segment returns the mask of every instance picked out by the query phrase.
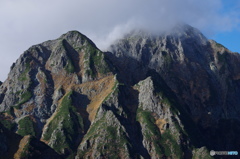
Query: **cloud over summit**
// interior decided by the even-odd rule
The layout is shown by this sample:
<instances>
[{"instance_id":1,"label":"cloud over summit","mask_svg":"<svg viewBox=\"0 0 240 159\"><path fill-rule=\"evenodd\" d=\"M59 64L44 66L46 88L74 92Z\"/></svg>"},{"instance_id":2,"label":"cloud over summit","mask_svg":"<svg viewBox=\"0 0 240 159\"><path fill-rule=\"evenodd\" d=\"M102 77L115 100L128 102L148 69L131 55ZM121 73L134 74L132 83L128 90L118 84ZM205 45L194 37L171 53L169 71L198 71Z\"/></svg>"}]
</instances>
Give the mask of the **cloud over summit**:
<instances>
[{"instance_id":1,"label":"cloud over summit","mask_svg":"<svg viewBox=\"0 0 240 159\"><path fill-rule=\"evenodd\" d=\"M32 45L40 43L47 40L57 38L62 34L70 30L77 30L81 32L92 39L100 49L105 49L111 42L120 37L125 33L133 29L138 27L154 31L161 31L173 27L176 23L181 22L187 23L203 31L207 34L212 34L216 32L230 30L238 25L237 14L228 12L221 12L222 6L221 0L180 0L119 0L68 0L53 0L49 1L45 0L38 1L32 0L0 0L0 56L2 60L0 66L2 69L0 75L0 80L5 80L11 64L16 60L22 52Z\"/></svg>"}]
</instances>

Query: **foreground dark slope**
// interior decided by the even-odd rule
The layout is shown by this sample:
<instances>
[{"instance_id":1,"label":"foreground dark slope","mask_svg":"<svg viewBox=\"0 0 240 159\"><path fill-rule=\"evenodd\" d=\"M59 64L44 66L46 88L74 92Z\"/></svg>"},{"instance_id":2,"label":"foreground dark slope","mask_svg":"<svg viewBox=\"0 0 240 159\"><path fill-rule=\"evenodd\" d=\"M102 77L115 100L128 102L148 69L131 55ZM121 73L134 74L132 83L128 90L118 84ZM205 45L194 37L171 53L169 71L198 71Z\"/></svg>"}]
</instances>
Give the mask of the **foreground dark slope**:
<instances>
[{"instance_id":1,"label":"foreground dark slope","mask_svg":"<svg viewBox=\"0 0 240 159\"><path fill-rule=\"evenodd\" d=\"M56 40L48 41L32 47L23 54L12 67L7 80L0 85L0 100L1 122L4 127L2 132L0 152L6 157L11 156L18 158L33 158L32 149L42 150L40 145L48 145L52 148L51 152L47 146L41 151L35 151L47 158L58 155L64 158L146 158L210 158L208 150L240 150L240 125L239 121L240 109L240 54L233 53L214 41L208 41L198 30L186 25L174 29L173 33L155 36L143 31L136 31L132 32L112 45L109 52L102 53L88 38L76 31L68 32ZM7 131L13 132L17 139L14 147L7 143L11 141ZM32 144L23 150L22 145L28 145ZM49 157L45 155L45 150L49 151Z\"/></svg>"}]
</instances>

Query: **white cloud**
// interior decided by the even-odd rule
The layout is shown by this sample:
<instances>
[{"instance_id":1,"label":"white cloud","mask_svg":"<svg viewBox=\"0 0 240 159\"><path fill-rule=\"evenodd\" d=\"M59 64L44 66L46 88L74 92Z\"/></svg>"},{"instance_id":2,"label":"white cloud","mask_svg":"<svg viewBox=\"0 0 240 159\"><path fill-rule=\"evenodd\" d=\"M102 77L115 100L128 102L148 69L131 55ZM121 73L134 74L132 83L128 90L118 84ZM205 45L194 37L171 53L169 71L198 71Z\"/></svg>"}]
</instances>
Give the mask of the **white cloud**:
<instances>
[{"instance_id":1,"label":"white cloud","mask_svg":"<svg viewBox=\"0 0 240 159\"><path fill-rule=\"evenodd\" d=\"M43 0L39 1L35 0L0 0L0 69L0 80L5 80L11 64L27 49L32 45L51 39L57 38L62 34L70 30L78 30L92 39L100 49L106 48L110 42L120 37L126 32L137 27L143 27L150 30L160 31L169 28L178 22L185 22L198 28L207 34L212 34L216 32L230 30L239 24L238 17L238 12L231 12L221 13L222 4L220 0L180 0L119 0L68 0L50 0L52 1Z\"/></svg>"}]
</instances>

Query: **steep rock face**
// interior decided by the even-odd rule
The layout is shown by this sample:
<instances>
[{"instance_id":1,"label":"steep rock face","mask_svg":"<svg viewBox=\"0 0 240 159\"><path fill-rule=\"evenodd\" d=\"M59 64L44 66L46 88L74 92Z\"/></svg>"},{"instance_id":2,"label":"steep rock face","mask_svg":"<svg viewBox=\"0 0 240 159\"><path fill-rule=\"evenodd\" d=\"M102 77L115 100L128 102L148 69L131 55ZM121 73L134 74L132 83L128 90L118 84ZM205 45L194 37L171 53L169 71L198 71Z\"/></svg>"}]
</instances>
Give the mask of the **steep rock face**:
<instances>
[{"instance_id":1,"label":"steep rock face","mask_svg":"<svg viewBox=\"0 0 240 159\"><path fill-rule=\"evenodd\" d=\"M176 123L179 128L179 118L176 119L177 115L174 115L170 107L169 103L165 102L169 99L164 99L163 94L158 94L154 89L154 85L152 79L149 77L143 81L140 81L136 86L139 91L139 106L137 112L137 120L140 124L142 129L143 139L143 143L146 148L151 156L154 156L154 158L162 158L164 153L165 157L170 155L174 158L179 158L182 156L181 152L182 152L178 146L181 143L173 143L176 141L180 141L180 132L176 130ZM172 143L168 145L167 140L171 141ZM166 134L170 135L165 138ZM172 137L176 139L171 140ZM173 117L175 121L173 123Z\"/></svg>"},{"instance_id":2,"label":"steep rock face","mask_svg":"<svg viewBox=\"0 0 240 159\"><path fill-rule=\"evenodd\" d=\"M187 25L183 27L176 27L172 33L165 33L159 36L151 35L150 33L142 31L134 31L118 41L110 47L110 52L116 57L115 64L118 67L122 65L120 59L122 58L134 60L136 65L133 68L143 68L135 72L141 72L142 77L132 77L131 82L141 80L146 77L149 69L154 70L165 82L175 94L179 103L185 111L199 127L203 131L200 133L206 133L207 140L211 140L213 138L214 144L209 142L210 147L221 149L215 145L217 144L224 143L224 149L240 147L237 143L239 137L233 145L233 140L224 138L224 135L234 132L239 132L239 128L240 98L239 93L240 57L238 53L233 53L221 45L213 41L209 41L197 30ZM224 134L224 130L217 138L213 133L225 128L223 125L233 123L237 125L237 128L231 127L229 131ZM133 70L130 68L124 70L130 74L134 74Z\"/></svg>"},{"instance_id":3,"label":"steep rock face","mask_svg":"<svg viewBox=\"0 0 240 159\"><path fill-rule=\"evenodd\" d=\"M46 42L32 47L23 54L21 56L11 68L8 78L5 83L2 84L1 94L3 93L8 94L8 98L2 99L1 103L1 107L2 111L8 110L9 106L13 106L28 100L28 98L19 99L14 95L17 94L24 95L24 93L29 94L44 95L46 96L55 91L53 90L63 85L64 89L67 89L68 86L72 84L77 84L95 79L100 78L108 71L106 64L103 60L105 56L96 47L91 41L79 33L74 31L72 31L62 36L56 40ZM51 104L50 102L55 102L45 97L39 97L37 104L42 106ZM34 88L33 92L29 92L29 89L33 89ZM45 88L49 89L47 92Z\"/></svg>"},{"instance_id":4,"label":"steep rock face","mask_svg":"<svg viewBox=\"0 0 240 159\"><path fill-rule=\"evenodd\" d=\"M22 54L20 58L12 66L8 78L1 86L0 95L1 99L0 101L1 117L7 121L5 125L22 136L27 135L32 135L43 141L52 147L57 153L68 155L73 153L80 142L82 137L86 132L90 124L90 120L94 120L95 115L101 102L109 94L103 93L111 89L111 85L107 86L114 80L114 76L110 73L110 69L105 59L105 55L86 37L80 33L75 31L71 31L63 35L59 38L55 40L45 42L41 44L33 46Z\"/></svg>"},{"instance_id":5,"label":"steep rock face","mask_svg":"<svg viewBox=\"0 0 240 159\"><path fill-rule=\"evenodd\" d=\"M238 136L240 132L239 115L239 55L231 52L216 42L207 40L200 32L189 26L176 27L174 32L156 36L143 31L134 31L127 35L111 46L111 52L101 52L92 41L77 31L68 32L57 39L49 41L33 46L22 54L18 60L12 66L7 80L0 85L0 153L8 152L11 157L20 158L23 153L27 157L51 158L52 156L66 158L180 158L210 158L209 150L238 149L240 141ZM5 131L9 132L19 137L12 147L7 142L11 136L7 136Z\"/></svg>"},{"instance_id":6,"label":"steep rock face","mask_svg":"<svg viewBox=\"0 0 240 159\"><path fill-rule=\"evenodd\" d=\"M143 136L143 143L152 158L193 158L195 154L199 152L199 146L201 150L206 152L203 154L203 158L209 158L206 147L201 147L201 135L200 134L193 122L189 116L179 105L177 98L171 90L160 76L154 73L149 73L152 75L134 86L139 92L139 105L137 111L137 120L140 123Z\"/></svg>"},{"instance_id":7,"label":"steep rock face","mask_svg":"<svg viewBox=\"0 0 240 159\"><path fill-rule=\"evenodd\" d=\"M4 94L1 100L1 111L9 110L12 106L17 109L24 103L26 103L21 110L25 110L18 113L17 116L23 116L29 114L37 116L39 119L43 119L47 118L55 111L56 103L62 95L54 91L61 88L65 91L68 91L73 85L92 80L104 77L108 70L106 63L103 61L104 57L103 53L101 53L91 41L79 33L74 31L66 34L55 40L46 42L32 47L21 56L11 68L8 78L1 87L1 95ZM52 98L53 93L55 96ZM50 108L49 105L53 105ZM27 110L30 109L30 112Z\"/></svg>"},{"instance_id":8,"label":"steep rock face","mask_svg":"<svg viewBox=\"0 0 240 159\"><path fill-rule=\"evenodd\" d=\"M116 80L114 86L108 96L104 100L101 105L96 115L95 121L93 122L83 140L78 149L77 158L133 158L138 156L142 156L146 158L150 155L145 152L140 151L145 149L137 138L139 133L134 133L137 131L133 127L137 128L136 124L133 118L133 114L131 113L129 109L136 109L135 100L136 97L134 93L129 91L130 88ZM136 144L137 141L140 144ZM134 108L129 108L131 106ZM127 95L124 93L128 93Z\"/></svg>"}]
</instances>

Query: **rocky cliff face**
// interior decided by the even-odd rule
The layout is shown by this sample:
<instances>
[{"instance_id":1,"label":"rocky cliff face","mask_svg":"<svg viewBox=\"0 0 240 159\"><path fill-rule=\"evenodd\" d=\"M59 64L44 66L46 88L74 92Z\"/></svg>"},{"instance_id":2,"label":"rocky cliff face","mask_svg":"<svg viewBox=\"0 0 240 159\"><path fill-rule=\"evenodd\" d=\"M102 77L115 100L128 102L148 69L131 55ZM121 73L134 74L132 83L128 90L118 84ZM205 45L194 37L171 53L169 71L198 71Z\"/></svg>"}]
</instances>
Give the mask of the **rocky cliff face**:
<instances>
[{"instance_id":1,"label":"rocky cliff face","mask_svg":"<svg viewBox=\"0 0 240 159\"><path fill-rule=\"evenodd\" d=\"M172 32L156 36L144 31L134 31L112 44L108 52L101 52L90 39L76 31L69 32L55 40L47 41L41 44L33 46L23 53L17 61L12 66L7 80L0 85L0 116L1 120L0 153L6 153L15 158L53 157L72 158L178 158L210 158L208 150L240 150L240 139L238 135L240 131L239 115L240 111L240 58L239 54L231 52L216 42L207 40L199 31L189 26L185 25L176 27ZM10 137L7 132L18 137L12 147L6 142Z\"/></svg>"},{"instance_id":2,"label":"rocky cliff face","mask_svg":"<svg viewBox=\"0 0 240 159\"><path fill-rule=\"evenodd\" d=\"M160 76L176 97L176 101L181 107L190 117L200 130L210 147L214 149L238 149L240 148L237 142L233 142L233 138L225 138L234 132L239 132L239 115L240 109L239 92L240 58L239 54L231 52L223 46L211 40L209 41L197 30L189 26L184 26L184 28L175 28L172 34L164 34L161 36L154 36L144 32L134 32L128 35L123 39L111 46L111 52L118 57L116 61L122 58L131 59L141 63L140 66L147 69L143 69L139 72L146 75L150 70ZM135 75L131 81L137 81ZM129 70L129 74L131 74L135 70ZM235 136L238 142L240 137ZM222 132L218 135L214 135L218 132ZM215 148L216 144L221 146Z\"/></svg>"}]
</instances>

